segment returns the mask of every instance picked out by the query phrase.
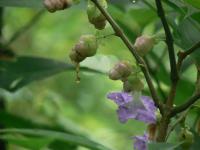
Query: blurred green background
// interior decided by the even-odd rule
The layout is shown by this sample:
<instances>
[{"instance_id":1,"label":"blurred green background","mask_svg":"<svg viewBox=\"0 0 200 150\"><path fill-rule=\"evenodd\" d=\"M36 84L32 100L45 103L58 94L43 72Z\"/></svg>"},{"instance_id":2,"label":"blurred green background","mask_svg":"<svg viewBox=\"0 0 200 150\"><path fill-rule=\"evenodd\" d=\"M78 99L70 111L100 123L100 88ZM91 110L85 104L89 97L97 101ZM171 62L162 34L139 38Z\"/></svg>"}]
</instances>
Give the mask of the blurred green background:
<instances>
[{"instance_id":1,"label":"blurred green background","mask_svg":"<svg viewBox=\"0 0 200 150\"><path fill-rule=\"evenodd\" d=\"M109 80L106 74L111 67L118 61L123 59L130 60L133 64L135 61L125 46L119 38L111 36L99 40L100 46L96 56L87 59L80 65L82 66L94 69L105 73L105 74L86 72L88 71L81 71L81 81L78 85L75 81L76 76L74 71L62 71L54 76L44 80L31 82L33 83L14 92L9 92L2 89L0 94L6 102L6 110L11 114L21 117L34 123L60 129L70 133L86 136L114 150L131 150L133 144L132 136L143 134L145 129L145 124L132 120L125 124L119 123L116 113L116 105L105 98L109 91L120 91L123 84L119 81L113 81ZM104 31L96 31L94 27L88 22L86 11L86 5L82 3L78 5L66 10L54 13L40 12L41 14L34 22L28 30L23 31L17 39L8 46L19 56L43 57L66 63L70 63L68 55L70 51L82 34L95 34L100 37L114 33L108 23ZM151 35L155 34L162 33L161 25L154 10L149 8L146 4L142 2L136 3L128 3L128 5L109 5L109 11L123 29L133 43L136 37L142 34L147 34ZM8 7L4 9L4 22L3 33L4 41L8 41L17 31L30 21L32 17L38 13L38 9ZM169 70L166 49L164 42L159 42L147 57L148 60L153 69L160 68L151 74L155 76L160 80L160 85L165 95L169 89ZM184 74L183 79L179 86L179 92L177 93L176 104L182 103L187 97L191 96L194 89L194 82L196 77L194 64L192 66L189 58L183 69ZM175 16L178 21L181 15L177 15L175 10L166 5L167 12L171 18ZM9 150L24 150L26 146L17 146L18 144L9 144ZM176 50L180 50L180 46L177 42ZM85 150L85 148L79 146L77 150ZM144 93L150 95L146 87ZM158 83L154 79L156 87L158 88ZM164 96L158 89L160 97ZM48 150L47 145L41 149ZM174 18L171 22L176 21Z\"/></svg>"}]
</instances>

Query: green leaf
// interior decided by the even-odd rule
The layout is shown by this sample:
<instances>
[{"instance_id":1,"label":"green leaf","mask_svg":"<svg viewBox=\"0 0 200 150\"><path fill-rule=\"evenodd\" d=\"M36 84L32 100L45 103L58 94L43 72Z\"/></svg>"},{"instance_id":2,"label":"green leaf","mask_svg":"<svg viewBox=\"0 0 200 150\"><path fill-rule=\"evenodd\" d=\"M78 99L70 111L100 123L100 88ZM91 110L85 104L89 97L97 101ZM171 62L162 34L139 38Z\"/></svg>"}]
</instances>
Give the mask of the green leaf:
<instances>
[{"instance_id":1,"label":"green leaf","mask_svg":"<svg viewBox=\"0 0 200 150\"><path fill-rule=\"evenodd\" d=\"M19 135L12 135L8 134L6 135L2 135L1 134L0 139L6 140L10 144L14 144L22 147L27 148L31 150L37 150L41 149L45 147L52 142L52 139L50 138L31 137L27 137Z\"/></svg>"},{"instance_id":2,"label":"green leaf","mask_svg":"<svg viewBox=\"0 0 200 150\"><path fill-rule=\"evenodd\" d=\"M0 131L1 135L6 134L20 134L26 136L32 136L40 138L47 138L55 140L58 140L62 142L68 142L66 143L74 145L78 145L94 150L110 150L110 149L89 139L85 137L81 136L74 135L61 132L52 131L48 130L34 129L3 129L1 130Z\"/></svg>"},{"instance_id":3,"label":"green leaf","mask_svg":"<svg viewBox=\"0 0 200 150\"><path fill-rule=\"evenodd\" d=\"M188 3L194 7L200 9L200 1L198 0L183 0Z\"/></svg>"},{"instance_id":4,"label":"green leaf","mask_svg":"<svg viewBox=\"0 0 200 150\"><path fill-rule=\"evenodd\" d=\"M166 143L149 143L148 146L148 150L162 150L160 149L165 150L173 150L177 148L182 144L180 143L176 144Z\"/></svg>"},{"instance_id":5,"label":"green leaf","mask_svg":"<svg viewBox=\"0 0 200 150\"><path fill-rule=\"evenodd\" d=\"M55 141L51 143L48 147L52 150L77 150L77 146L75 145L71 145L65 142L60 142L62 141L55 140Z\"/></svg>"},{"instance_id":6,"label":"green leaf","mask_svg":"<svg viewBox=\"0 0 200 150\"><path fill-rule=\"evenodd\" d=\"M36 80L40 80L64 71L70 71L75 70L75 67L71 64L69 64L57 61L51 59L35 57L17 57L16 60L0 60L0 87L9 91L14 91ZM103 73L96 70L87 68L85 67L86 68L81 68L83 71Z\"/></svg>"},{"instance_id":7,"label":"green leaf","mask_svg":"<svg viewBox=\"0 0 200 150\"><path fill-rule=\"evenodd\" d=\"M179 37L181 40L181 44L179 46L183 48L184 50L188 50L190 48L198 42L200 41L200 36L199 38L200 32L200 24L197 24L199 23L193 20L192 19L192 23L190 19L192 18L187 18L185 19L179 24L178 29ZM200 48L198 49L191 55L194 60L199 64L200 64Z\"/></svg>"},{"instance_id":8,"label":"green leaf","mask_svg":"<svg viewBox=\"0 0 200 150\"><path fill-rule=\"evenodd\" d=\"M200 139L200 136L196 133L194 133L194 138L195 136L194 141L194 143L192 145L190 150L198 150L200 146L200 141L199 143Z\"/></svg>"},{"instance_id":9,"label":"green leaf","mask_svg":"<svg viewBox=\"0 0 200 150\"><path fill-rule=\"evenodd\" d=\"M11 114L8 112L4 111L0 111L1 125L2 125L7 128L35 128L48 129L52 130L63 131L64 129L58 126L50 126L42 124L36 123L32 121L15 115ZM65 132L72 133L72 131L70 130L66 130L65 128Z\"/></svg>"},{"instance_id":10,"label":"green leaf","mask_svg":"<svg viewBox=\"0 0 200 150\"><path fill-rule=\"evenodd\" d=\"M29 7L42 8L43 6L43 0L0 0L0 6L7 7L7 6L22 7Z\"/></svg>"}]
</instances>

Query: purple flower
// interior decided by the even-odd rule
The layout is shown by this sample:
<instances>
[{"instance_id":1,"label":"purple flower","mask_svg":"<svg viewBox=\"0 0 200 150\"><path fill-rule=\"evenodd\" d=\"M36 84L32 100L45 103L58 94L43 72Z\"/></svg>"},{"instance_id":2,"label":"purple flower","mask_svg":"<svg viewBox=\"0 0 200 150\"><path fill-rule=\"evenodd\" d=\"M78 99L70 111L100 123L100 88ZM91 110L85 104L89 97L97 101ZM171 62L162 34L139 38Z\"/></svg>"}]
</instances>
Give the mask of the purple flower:
<instances>
[{"instance_id":1,"label":"purple flower","mask_svg":"<svg viewBox=\"0 0 200 150\"><path fill-rule=\"evenodd\" d=\"M132 137L134 138L134 149L137 150L147 150L148 136L146 133L142 136L136 136Z\"/></svg>"},{"instance_id":2,"label":"purple flower","mask_svg":"<svg viewBox=\"0 0 200 150\"><path fill-rule=\"evenodd\" d=\"M151 124L156 122L156 116L155 114L156 108L153 101L150 97L146 96L141 96L138 98L135 97L128 93L124 92L112 92L114 93L109 93L107 96L107 98L113 100L118 106L118 108L117 112L120 122L123 123L127 122L128 119L133 119L145 122L146 123Z\"/></svg>"}]
</instances>

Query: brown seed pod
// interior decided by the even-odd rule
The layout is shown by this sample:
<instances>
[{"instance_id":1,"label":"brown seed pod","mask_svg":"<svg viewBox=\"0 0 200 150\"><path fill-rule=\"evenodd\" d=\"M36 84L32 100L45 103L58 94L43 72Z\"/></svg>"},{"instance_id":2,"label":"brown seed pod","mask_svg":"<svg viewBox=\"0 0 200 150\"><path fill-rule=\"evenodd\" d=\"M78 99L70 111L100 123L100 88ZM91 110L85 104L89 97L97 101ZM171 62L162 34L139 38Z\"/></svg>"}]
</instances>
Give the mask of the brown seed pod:
<instances>
[{"instance_id":1,"label":"brown seed pod","mask_svg":"<svg viewBox=\"0 0 200 150\"><path fill-rule=\"evenodd\" d=\"M44 5L49 12L54 12L58 10L62 10L71 6L72 4L72 0L44 0Z\"/></svg>"},{"instance_id":2,"label":"brown seed pod","mask_svg":"<svg viewBox=\"0 0 200 150\"><path fill-rule=\"evenodd\" d=\"M136 49L136 50L140 56L143 56L147 54L153 47L155 43L155 39L152 37L143 35L143 36L138 37L135 42L134 46Z\"/></svg>"},{"instance_id":3,"label":"brown seed pod","mask_svg":"<svg viewBox=\"0 0 200 150\"><path fill-rule=\"evenodd\" d=\"M130 75L132 71L132 67L130 63L127 61L122 61L118 63L113 67L114 68L110 70L109 74L109 78L113 80L117 80L121 79L121 80L125 79Z\"/></svg>"}]
</instances>

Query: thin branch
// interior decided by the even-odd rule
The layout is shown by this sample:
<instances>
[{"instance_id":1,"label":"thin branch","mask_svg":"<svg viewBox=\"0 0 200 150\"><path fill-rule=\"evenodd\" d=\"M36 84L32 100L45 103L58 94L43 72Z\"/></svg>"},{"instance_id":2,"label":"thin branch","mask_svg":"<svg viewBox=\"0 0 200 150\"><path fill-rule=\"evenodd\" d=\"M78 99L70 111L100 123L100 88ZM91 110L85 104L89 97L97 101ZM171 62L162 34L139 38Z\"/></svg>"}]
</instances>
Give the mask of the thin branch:
<instances>
[{"instance_id":1,"label":"thin branch","mask_svg":"<svg viewBox=\"0 0 200 150\"><path fill-rule=\"evenodd\" d=\"M30 29L33 25L37 23L40 18L44 13L45 11L44 10L40 10L31 20L17 31L16 31L12 37L10 39L4 46L7 47L11 44L17 39L26 31Z\"/></svg>"},{"instance_id":2,"label":"thin branch","mask_svg":"<svg viewBox=\"0 0 200 150\"><path fill-rule=\"evenodd\" d=\"M164 10L162 5L161 0L156 0L157 11L158 15L160 18L164 28L166 36L166 41L168 48L170 62L171 72L171 78L172 82L176 81L178 77L178 75L176 67L176 63L175 52L173 43L173 39L169 26L167 22L167 20L165 16Z\"/></svg>"},{"instance_id":3,"label":"thin branch","mask_svg":"<svg viewBox=\"0 0 200 150\"><path fill-rule=\"evenodd\" d=\"M106 10L102 7L98 1L99 0L91 0L97 7L105 17L112 27L115 32L116 36L120 37L121 39L128 48L131 53L135 58L137 62L141 68L142 71L144 75L148 85L153 99L155 103L162 113L162 105L160 103L159 98L156 92L155 88L153 84L150 76L149 71L146 64L143 59L139 56L135 50L134 46L132 44L119 26Z\"/></svg>"},{"instance_id":4,"label":"thin branch","mask_svg":"<svg viewBox=\"0 0 200 150\"><path fill-rule=\"evenodd\" d=\"M172 117L181 112L185 110L191 106L193 104L200 99L200 93L197 94L189 99L183 104L174 108L172 111L170 116Z\"/></svg>"},{"instance_id":5,"label":"thin branch","mask_svg":"<svg viewBox=\"0 0 200 150\"><path fill-rule=\"evenodd\" d=\"M167 101L167 106L171 107L173 106L173 102L175 97L176 90L178 79L178 75L176 65L175 51L174 48L173 38L168 24L167 21L164 10L162 5L161 0L155 0L157 8L157 13L161 20L162 24L163 25L166 37L166 42L168 49L170 64L171 71L170 76L172 84L170 90L169 95Z\"/></svg>"},{"instance_id":6,"label":"thin branch","mask_svg":"<svg viewBox=\"0 0 200 150\"><path fill-rule=\"evenodd\" d=\"M179 72L182 65L182 63L187 56L191 54L196 50L199 48L200 48L200 41L197 43L189 49L187 51L183 52L180 51L178 54L177 71L178 70Z\"/></svg>"}]
</instances>

